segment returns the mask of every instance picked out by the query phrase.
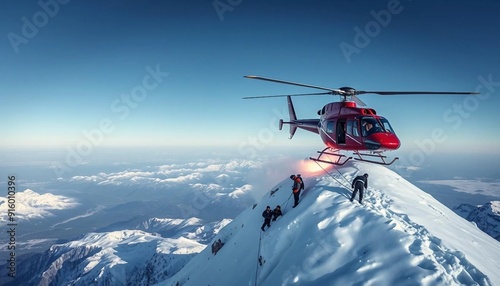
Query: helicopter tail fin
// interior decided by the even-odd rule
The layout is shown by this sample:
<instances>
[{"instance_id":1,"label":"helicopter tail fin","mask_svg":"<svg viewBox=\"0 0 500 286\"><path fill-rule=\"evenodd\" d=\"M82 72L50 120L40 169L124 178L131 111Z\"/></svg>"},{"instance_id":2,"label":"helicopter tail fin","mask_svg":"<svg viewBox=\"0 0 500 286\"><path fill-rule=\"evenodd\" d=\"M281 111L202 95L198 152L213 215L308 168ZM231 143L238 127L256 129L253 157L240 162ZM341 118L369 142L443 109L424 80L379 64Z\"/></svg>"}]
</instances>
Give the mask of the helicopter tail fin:
<instances>
[{"instance_id":1,"label":"helicopter tail fin","mask_svg":"<svg viewBox=\"0 0 500 286\"><path fill-rule=\"evenodd\" d=\"M288 108L290 120L290 128L289 133L290 131L290 135L289 139L292 139L297 129L297 125L292 123L297 120L297 119L295 111L292 100L291 101L291 96L287 96Z\"/></svg>"},{"instance_id":2,"label":"helicopter tail fin","mask_svg":"<svg viewBox=\"0 0 500 286\"><path fill-rule=\"evenodd\" d=\"M289 113L290 121L286 122L281 119L279 122L279 130L282 130L283 124L288 124L290 127L289 131L290 135L289 139L292 139L298 127L299 128L312 132L319 134L318 128L320 120L318 119L306 119L298 120L295 111L291 98L291 96L287 96L288 108Z\"/></svg>"}]
</instances>

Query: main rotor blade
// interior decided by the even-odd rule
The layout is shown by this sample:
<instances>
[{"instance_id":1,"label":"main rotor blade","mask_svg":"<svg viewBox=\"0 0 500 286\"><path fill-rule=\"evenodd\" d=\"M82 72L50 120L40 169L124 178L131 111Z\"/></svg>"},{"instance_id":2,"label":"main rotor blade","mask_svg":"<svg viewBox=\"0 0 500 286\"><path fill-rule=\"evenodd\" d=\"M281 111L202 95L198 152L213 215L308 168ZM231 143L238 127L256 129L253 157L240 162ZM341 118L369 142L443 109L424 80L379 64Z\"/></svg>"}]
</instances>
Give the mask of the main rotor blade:
<instances>
[{"instance_id":1,"label":"main rotor blade","mask_svg":"<svg viewBox=\"0 0 500 286\"><path fill-rule=\"evenodd\" d=\"M362 100L357 97L357 96L354 95L350 98L359 106L366 106L366 105Z\"/></svg>"},{"instance_id":2,"label":"main rotor blade","mask_svg":"<svg viewBox=\"0 0 500 286\"><path fill-rule=\"evenodd\" d=\"M304 96L317 95L321 95L332 94L332 92L323 92L319 93L315 93L297 94L279 95L260 96L243 97L242 99L247 99L264 98L280 97L293 96Z\"/></svg>"},{"instance_id":3,"label":"main rotor blade","mask_svg":"<svg viewBox=\"0 0 500 286\"><path fill-rule=\"evenodd\" d=\"M305 84L287 81L280 80L263 77L257 76L243 76L246 78L252 79L256 79L274 82L279 83L287 84L305 87L318 89L330 91L334 92L335 94L339 92L339 90L338 89L334 89L323 87Z\"/></svg>"},{"instance_id":4,"label":"main rotor blade","mask_svg":"<svg viewBox=\"0 0 500 286\"><path fill-rule=\"evenodd\" d=\"M479 92L442 92L422 91L357 91L357 94L367 94L369 93L383 95L428 95L441 94L456 95L475 94L479 94Z\"/></svg>"}]
</instances>

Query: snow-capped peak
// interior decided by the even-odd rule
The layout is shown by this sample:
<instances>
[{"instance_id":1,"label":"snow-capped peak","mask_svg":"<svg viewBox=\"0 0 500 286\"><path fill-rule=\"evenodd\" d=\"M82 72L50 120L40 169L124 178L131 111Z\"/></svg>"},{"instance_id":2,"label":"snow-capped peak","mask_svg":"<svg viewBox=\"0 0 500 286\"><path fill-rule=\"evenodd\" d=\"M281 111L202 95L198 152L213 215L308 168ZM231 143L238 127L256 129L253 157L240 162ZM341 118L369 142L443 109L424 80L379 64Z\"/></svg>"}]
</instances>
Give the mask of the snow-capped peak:
<instances>
[{"instance_id":1,"label":"snow-capped peak","mask_svg":"<svg viewBox=\"0 0 500 286\"><path fill-rule=\"evenodd\" d=\"M383 166L360 163L349 163L338 169L328 168L328 175L317 169L300 170L305 180L306 188L297 207L292 209L291 189L292 181L287 178L271 189L257 205L246 210L219 232L215 240L220 239L225 244L214 256L209 248L203 251L194 258L177 274L159 285L499 285L500 243L489 236L426 193ZM350 184L355 175L369 173L369 186L362 204L348 201L351 195ZM261 214L267 205L272 206L281 205L285 215L273 223L264 233L260 229L263 219Z\"/></svg>"},{"instance_id":2,"label":"snow-capped peak","mask_svg":"<svg viewBox=\"0 0 500 286\"><path fill-rule=\"evenodd\" d=\"M157 234L153 234L138 230L124 230L102 233L89 233L77 240L62 244L53 245L45 252L35 256L23 265L18 278L16 276L15 285L150 285L163 280L169 277L178 271L197 253L204 249L205 245L183 237L177 239L163 238Z\"/></svg>"}]
</instances>

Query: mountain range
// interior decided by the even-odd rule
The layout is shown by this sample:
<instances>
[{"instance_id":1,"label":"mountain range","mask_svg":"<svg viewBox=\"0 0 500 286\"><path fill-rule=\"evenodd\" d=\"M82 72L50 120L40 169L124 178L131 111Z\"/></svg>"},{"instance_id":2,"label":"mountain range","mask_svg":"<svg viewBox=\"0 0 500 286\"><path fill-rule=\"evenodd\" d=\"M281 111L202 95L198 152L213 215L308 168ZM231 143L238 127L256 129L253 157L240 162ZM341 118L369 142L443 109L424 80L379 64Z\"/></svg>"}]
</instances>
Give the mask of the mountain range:
<instances>
[{"instance_id":1,"label":"mountain range","mask_svg":"<svg viewBox=\"0 0 500 286\"><path fill-rule=\"evenodd\" d=\"M479 207L464 205L453 211L394 172L382 166L362 163L349 163L342 167L320 166L310 162L301 168L306 187L296 208L292 208L291 188L292 180L286 178L274 186L255 204L249 207L233 220L207 222L195 217L186 219L152 218L124 229L89 233L68 242L55 244L47 250L20 262L17 277L5 285L326 285L500 285L500 275L497 270L500 260L500 242L479 229L479 225L498 233L498 201ZM369 183L362 203L348 201L351 194L350 183L355 175L369 173ZM268 206L281 205L284 215L271 223L271 227L264 232L260 230L263 220L261 213ZM225 244L214 256L210 245L219 239ZM461 215L475 221L468 222Z\"/></svg>"}]
</instances>

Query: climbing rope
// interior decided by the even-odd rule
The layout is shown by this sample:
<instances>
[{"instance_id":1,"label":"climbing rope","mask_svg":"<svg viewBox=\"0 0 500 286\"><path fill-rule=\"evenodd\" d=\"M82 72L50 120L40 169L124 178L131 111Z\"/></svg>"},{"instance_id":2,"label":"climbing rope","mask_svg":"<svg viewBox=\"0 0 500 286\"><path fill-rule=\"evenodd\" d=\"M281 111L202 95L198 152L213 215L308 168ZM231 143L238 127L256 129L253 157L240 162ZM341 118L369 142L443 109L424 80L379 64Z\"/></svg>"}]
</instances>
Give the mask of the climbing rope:
<instances>
[{"instance_id":1,"label":"climbing rope","mask_svg":"<svg viewBox=\"0 0 500 286\"><path fill-rule=\"evenodd\" d=\"M288 202L290 199L293 193L284 201L284 202L279 205L282 206L284 205L285 207L282 209L285 209ZM281 188L281 184L278 188L275 189L277 190L271 191L271 193L270 197L274 195L274 193L275 193Z\"/></svg>"},{"instance_id":2,"label":"climbing rope","mask_svg":"<svg viewBox=\"0 0 500 286\"><path fill-rule=\"evenodd\" d=\"M342 178L345 178L343 179L347 182L348 186L351 186L351 182L339 171L339 169L334 166L334 169L339 173Z\"/></svg>"},{"instance_id":3,"label":"climbing rope","mask_svg":"<svg viewBox=\"0 0 500 286\"><path fill-rule=\"evenodd\" d=\"M288 203L293 193L291 194L290 195L287 200L283 203L280 205L284 205L283 211L284 209L285 211L287 204L288 206Z\"/></svg>"},{"instance_id":4,"label":"climbing rope","mask_svg":"<svg viewBox=\"0 0 500 286\"><path fill-rule=\"evenodd\" d=\"M262 232L260 232L259 237L258 255L257 256L257 264L255 278L255 285L257 286L258 274L261 258L261 253L260 255L261 248Z\"/></svg>"},{"instance_id":5,"label":"climbing rope","mask_svg":"<svg viewBox=\"0 0 500 286\"><path fill-rule=\"evenodd\" d=\"M257 264L255 278L255 285L257 285L257 281L258 277L259 266L262 266L261 247L262 236L262 232L259 232L259 241L257 259ZM284 205L283 210L287 208L286 207L292 195L291 193L290 196L280 205Z\"/></svg>"},{"instance_id":6,"label":"climbing rope","mask_svg":"<svg viewBox=\"0 0 500 286\"><path fill-rule=\"evenodd\" d=\"M257 258L257 264L255 278L255 285L257 285L257 281L258 277L259 266L262 266L261 248L262 232L260 232L259 237L258 253ZM281 205L283 205L285 206L281 209L285 210L291 197L292 197L293 193L292 192L289 196ZM278 189L282 187L280 185L280 187Z\"/></svg>"},{"instance_id":7,"label":"climbing rope","mask_svg":"<svg viewBox=\"0 0 500 286\"><path fill-rule=\"evenodd\" d=\"M348 181L348 185L347 188L345 184L344 184L331 174L325 169L317 162L315 161L322 170L336 181L343 187L347 189L347 190L351 190L350 186L351 186L349 182L345 177L338 169L333 166L342 177L347 183Z\"/></svg>"}]
</instances>

